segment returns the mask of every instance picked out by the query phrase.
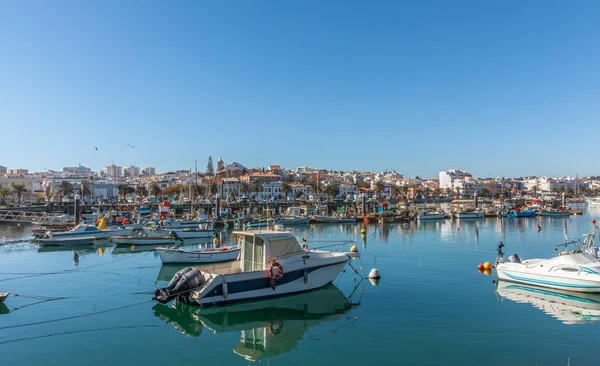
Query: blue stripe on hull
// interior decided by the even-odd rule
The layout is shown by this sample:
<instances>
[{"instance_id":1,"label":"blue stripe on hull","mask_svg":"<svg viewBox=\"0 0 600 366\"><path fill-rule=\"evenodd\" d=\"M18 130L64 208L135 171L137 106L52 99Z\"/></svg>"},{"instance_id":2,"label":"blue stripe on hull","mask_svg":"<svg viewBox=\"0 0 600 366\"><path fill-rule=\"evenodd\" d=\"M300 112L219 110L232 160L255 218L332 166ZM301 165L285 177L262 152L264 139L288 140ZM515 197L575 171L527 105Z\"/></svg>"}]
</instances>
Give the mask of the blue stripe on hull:
<instances>
[{"instance_id":1,"label":"blue stripe on hull","mask_svg":"<svg viewBox=\"0 0 600 366\"><path fill-rule=\"evenodd\" d=\"M526 282L534 284L553 286L567 288L571 288L594 289L599 289L600 291L600 286L590 285L584 285L572 284L566 283L535 279L523 277L512 275L506 272L504 272L505 275L512 279L516 281Z\"/></svg>"},{"instance_id":2,"label":"blue stripe on hull","mask_svg":"<svg viewBox=\"0 0 600 366\"><path fill-rule=\"evenodd\" d=\"M228 288L228 294L232 294L258 290L271 287L271 280L267 277L262 278L252 279L243 281L227 282ZM275 283L279 286L292 282L303 277L304 269L300 269L287 273L284 272L283 278ZM201 298L219 296L223 296L223 288L222 284L217 286ZM308 268L308 274L319 269L331 266L343 264L343 262L336 263Z\"/></svg>"},{"instance_id":3,"label":"blue stripe on hull","mask_svg":"<svg viewBox=\"0 0 600 366\"><path fill-rule=\"evenodd\" d=\"M295 291L292 293L274 293L271 295L261 296L246 298L242 300L235 300L237 299L218 301L205 304L198 303L198 305L205 308L207 307L227 305L229 304L236 303L255 301L262 300L270 298L286 296L295 295L308 292L313 291L328 285L334 281L332 281L319 287L299 291Z\"/></svg>"}]
</instances>

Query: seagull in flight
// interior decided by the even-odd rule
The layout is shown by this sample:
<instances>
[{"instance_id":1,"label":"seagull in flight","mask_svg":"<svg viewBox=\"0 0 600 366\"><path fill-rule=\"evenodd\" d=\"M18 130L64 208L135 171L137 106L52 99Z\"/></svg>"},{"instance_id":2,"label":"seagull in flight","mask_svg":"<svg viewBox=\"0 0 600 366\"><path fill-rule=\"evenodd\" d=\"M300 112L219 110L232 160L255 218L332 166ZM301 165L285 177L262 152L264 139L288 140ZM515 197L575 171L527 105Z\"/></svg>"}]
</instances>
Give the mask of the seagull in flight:
<instances>
[{"instance_id":1,"label":"seagull in flight","mask_svg":"<svg viewBox=\"0 0 600 366\"><path fill-rule=\"evenodd\" d=\"M98 151L98 147L94 146L95 150Z\"/></svg>"},{"instance_id":2,"label":"seagull in flight","mask_svg":"<svg viewBox=\"0 0 600 366\"><path fill-rule=\"evenodd\" d=\"M127 146L135 149L135 146L128 144L127 145Z\"/></svg>"}]
</instances>

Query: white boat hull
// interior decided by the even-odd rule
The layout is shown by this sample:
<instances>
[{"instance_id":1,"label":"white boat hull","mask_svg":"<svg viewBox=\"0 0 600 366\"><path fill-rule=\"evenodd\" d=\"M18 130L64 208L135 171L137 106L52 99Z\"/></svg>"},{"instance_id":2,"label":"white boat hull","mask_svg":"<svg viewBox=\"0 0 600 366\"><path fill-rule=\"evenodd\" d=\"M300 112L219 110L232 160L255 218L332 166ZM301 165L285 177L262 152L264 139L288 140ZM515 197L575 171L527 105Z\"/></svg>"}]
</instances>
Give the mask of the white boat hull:
<instances>
[{"instance_id":1,"label":"white boat hull","mask_svg":"<svg viewBox=\"0 0 600 366\"><path fill-rule=\"evenodd\" d=\"M421 214L418 216L418 220L422 221L429 220L438 220L445 219L445 214Z\"/></svg>"},{"instance_id":2,"label":"white boat hull","mask_svg":"<svg viewBox=\"0 0 600 366\"><path fill-rule=\"evenodd\" d=\"M547 264L545 269L543 266L529 266L525 264L509 263L497 264L496 271L497 269L498 278L502 280L555 289L578 292L583 292L600 293L600 274L594 273L579 273L575 272L567 273L556 269L560 267Z\"/></svg>"},{"instance_id":3,"label":"white boat hull","mask_svg":"<svg viewBox=\"0 0 600 366\"><path fill-rule=\"evenodd\" d=\"M176 229L170 231L177 237L181 239L191 239L208 238L212 238L214 235L214 230L200 230L186 229L178 230L180 229L174 230Z\"/></svg>"},{"instance_id":4,"label":"white boat hull","mask_svg":"<svg viewBox=\"0 0 600 366\"><path fill-rule=\"evenodd\" d=\"M200 250L196 251L188 250L164 248L155 248L163 264L188 263L207 263L222 262L236 260L240 254L240 249L234 248L227 250Z\"/></svg>"},{"instance_id":5,"label":"white boat hull","mask_svg":"<svg viewBox=\"0 0 600 366\"><path fill-rule=\"evenodd\" d=\"M299 218L283 219L275 220L276 224L289 225L300 225L309 224L310 219L311 218L308 217L304 218Z\"/></svg>"},{"instance_id":6,"label":"white boat hull","mask_svg":"<svg viewBox=\"0 0 600 366\"><path fill-rule=\"evenodd\" d=\"M308 291L322 287L334 281L349 260L347 255L330 257L330 260L319 260L312 266L306 266L307 275L305 280L304 274L305 268L301 267L286 269L286 264L281 260L285 273L282 279L276 282L274 288L271 287L271 281L266 270L262 271L249 272L226 275L210 275L211 279L204 288L191 292L189 299L192 304L203 306L221 305L243 301L263 299ZM224 288L227 288L226 294L224 294Z\"/></svg>"},{"instance_id":7,"label":"white boat hull","mask_svg":"<svg viewBox=\"0 0 600 366\"><path fill-rule=\"evenodd\" d=\"M120 245L124 244L131 245L137 245L135 246L144 245L172 245L176 243L176 239L172 237L144 237L118 236L114 236L110 238L115 244Z\"/></svg>"},{"instance_id":8,"label":"white boat hull","mask_svg":"<svg viewBox=\"0 0 600 366\"><path fill-rule=\"evenodd\" d=\"M37 241L40 246L63 246L86 245L92 245L96 241L95 237L88 236L86 237L73 237L61 238L51 237L53 238L40 239Z\"/></svg>"}]
</instances>

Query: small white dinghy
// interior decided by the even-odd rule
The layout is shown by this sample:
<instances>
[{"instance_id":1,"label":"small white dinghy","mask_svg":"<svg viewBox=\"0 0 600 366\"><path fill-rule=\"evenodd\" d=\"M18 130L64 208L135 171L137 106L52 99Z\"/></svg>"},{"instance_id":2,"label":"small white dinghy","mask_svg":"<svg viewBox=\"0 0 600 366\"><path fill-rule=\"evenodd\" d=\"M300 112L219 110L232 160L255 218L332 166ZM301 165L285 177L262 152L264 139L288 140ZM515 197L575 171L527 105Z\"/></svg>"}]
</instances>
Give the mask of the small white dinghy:
<instances>
[{"instance_id":1,"label":"small white dinghy","mask_svg":"<svg viewBox=\"0 0 600 366\"><path fill-rule=\"evenodd\" d=\"M1 305L10 294L10 292L0 292L0 303Z\"/></svg>"},{"instance_id":2,"label":"small white dinghy","mask_svg":"<svg viewBox=\"0 0 600 366\"><path fill-rule=\"evenodd\" d=\"M87 245L93 245L97 239L93 236L73 237L56 237L51 235L47 235L46 237L37 240L40 246L64 246Z\"/></svg>"},{"instance_id":3,"label":"small white dinghy","mask_svg":"<svg viewBox=\"0 0 600 366\"><path fill-rule=\"evenodd\" d=\"M178 248L167 248L157 247L156 250L163 264L188 263L205 263L222 262L236 260L240 252L240 249L236 247L226 247L213 249L191 250L186 250Z\"/></svg>"}]
</instances>

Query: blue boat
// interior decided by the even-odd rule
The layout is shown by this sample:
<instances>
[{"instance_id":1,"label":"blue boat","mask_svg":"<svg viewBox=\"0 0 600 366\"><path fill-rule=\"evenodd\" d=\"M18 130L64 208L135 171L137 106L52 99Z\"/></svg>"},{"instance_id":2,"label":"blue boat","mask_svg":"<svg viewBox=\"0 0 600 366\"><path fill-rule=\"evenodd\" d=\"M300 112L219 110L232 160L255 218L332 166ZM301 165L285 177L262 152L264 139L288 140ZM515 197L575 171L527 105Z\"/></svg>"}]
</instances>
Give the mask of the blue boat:
<instances>
[{"instance_id":1,"label":"blue boat","mask_svg":"<svg viewBox=\"0 0 600 366\"><path fill-rule=\"evenodd\" d=\"M510 213L509 214L510 217L535 217L536 215L536 211L527 209L525 210L516 210Z\"/></svg>"}]
</instances>

